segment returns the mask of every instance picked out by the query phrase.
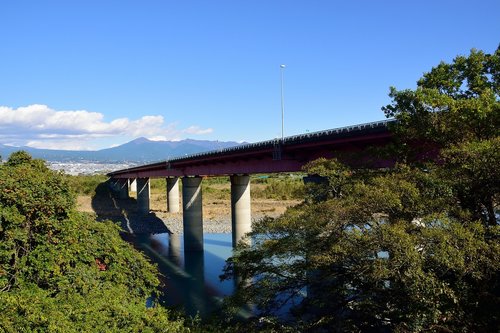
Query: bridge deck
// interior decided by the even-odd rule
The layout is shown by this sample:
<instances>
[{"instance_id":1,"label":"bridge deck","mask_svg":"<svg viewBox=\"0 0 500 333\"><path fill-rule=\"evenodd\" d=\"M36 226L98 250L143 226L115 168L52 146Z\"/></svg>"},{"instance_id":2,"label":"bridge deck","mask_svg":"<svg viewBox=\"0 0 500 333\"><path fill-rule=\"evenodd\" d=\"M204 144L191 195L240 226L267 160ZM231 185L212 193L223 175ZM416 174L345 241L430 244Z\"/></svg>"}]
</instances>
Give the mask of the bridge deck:
<instances>
[{"instance_id":1,"label":"bridge deck","mask_svg":"<svg viewBox=\"0 0 500 333\"><path fill-rule=\"evenodd\" d=\"M224 149L183 156L155 163L125 169L109 173L110 178L135 178L181 176L213 176L239 174L272 173L300 171L305 163L320 157L333 157L337 151L359 151L369 146L378 146L387 144L393 136L389 130L389 125L393 120L374 122L303 134L277 139L242 145Z\"/></svg>"}]
</instances>

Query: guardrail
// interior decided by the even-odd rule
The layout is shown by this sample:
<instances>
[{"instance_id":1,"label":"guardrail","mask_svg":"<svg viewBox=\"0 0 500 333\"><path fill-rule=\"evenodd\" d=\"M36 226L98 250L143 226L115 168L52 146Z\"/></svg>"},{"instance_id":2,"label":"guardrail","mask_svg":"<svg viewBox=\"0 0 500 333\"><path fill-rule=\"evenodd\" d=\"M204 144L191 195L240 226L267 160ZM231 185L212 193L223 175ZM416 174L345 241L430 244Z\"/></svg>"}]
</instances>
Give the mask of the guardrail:
<instances>
[{"instance_id":1,"label":"guardrail","mask_svg":"<svg viewBox=\"0 0 500 333\"><path fill-rule=\"evenodd\" d=\"M377 129L388 128L389 124L396 121L393 119L366 123L307 133L286 137L282 139L278 138L254 143L245 144L227 148L192 154L176 157L161 161L134 167L128 169L115 171L108 174L110 176L121 173L138 171L153 168L167 168L172 163L184 162L190 160L210 157L214 156L231 154L236 152L249 151L257 149L261 149L267 147L272 148L279 144L285 147L288 145L311 141L319 140L326 137L348 134L357 131L361 131L371 129Z\"/></svg>"},{"instance_id":2,"label":"guardrail","mask_svg":"<svg viewBox=\"0 0 500 333\"><path fill-rule=\"evenodd\" d=\"M387 128L389 124L395 122L395 120L391 119L389 120L379 121L360 124L325 130L302 134L286 137L282 140L278 138L277 139L262 141L255 143L246 144L222 149L192 154L176 157L166 160L166 162L176 162L193 159L193 158L206 157L218 154L223 154L246 150L250 150L255 148L270 147L278 143L285 145L302 141L314 138L319 138L336 134L348 133L357 130L363 130L369 128L379 128L383 127Z\"/></svg>"}]
</instances>

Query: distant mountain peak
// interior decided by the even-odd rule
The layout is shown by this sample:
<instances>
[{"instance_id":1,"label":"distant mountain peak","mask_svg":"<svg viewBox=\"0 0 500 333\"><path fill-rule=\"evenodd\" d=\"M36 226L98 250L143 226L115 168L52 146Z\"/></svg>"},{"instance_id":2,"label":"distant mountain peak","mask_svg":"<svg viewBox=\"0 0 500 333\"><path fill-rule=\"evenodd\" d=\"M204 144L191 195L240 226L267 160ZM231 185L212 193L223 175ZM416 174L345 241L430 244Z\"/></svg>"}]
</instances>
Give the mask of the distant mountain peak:
<instances>
[{"instance_id":1,"label":"distant mountain peak","mask_svg":"<svg viewBox=\"0 0 500 333\"><path fill-rule=\"evenodd\" d=\"M82 151L60 150L39 149L28 147L10 147L0 143L0 155L5 159L13 152L22 149L27 150L34 158L42 158L51 161L65 162L74 161L91 161L99 163L113 163L124 162L145 163L154 161L170 159L170 158L214 150L218 150L239 145L240 143L232 141L215 141L188 139L177 141L153 141L144 137L140 137L127 143L117 146L96 151Z\"/></svg>"},{"instance_id":2,"label":"distant mountain peak","mask_svg":"<svg viewBox=\"0 0 500 333\"><path fill-rule=\"evenodd\" d=\"M152 141L144 137L141 137L137 138L127 143L132 143L139 144L151 142Z\"/></svg>"}]
</instances>

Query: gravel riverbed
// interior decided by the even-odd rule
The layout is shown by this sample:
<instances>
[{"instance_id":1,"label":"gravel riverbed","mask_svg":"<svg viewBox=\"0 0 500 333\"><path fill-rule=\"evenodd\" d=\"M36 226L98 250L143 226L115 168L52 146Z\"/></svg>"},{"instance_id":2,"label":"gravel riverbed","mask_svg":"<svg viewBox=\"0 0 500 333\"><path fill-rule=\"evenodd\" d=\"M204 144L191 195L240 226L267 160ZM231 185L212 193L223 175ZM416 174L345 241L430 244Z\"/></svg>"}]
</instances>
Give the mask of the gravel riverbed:
<instances>
[{"instance_id":1,"label":"gravel riverbed","mask_svg":"<svg viewBox=\"0 0 500 333\"><path fill-rule=\"evenodd\" d=\"M231 221L228 219L219 218L221 219L217 219L205 220L203 223L203 229L204 233L231 233ZM166 227L169 230L173 233L179 234L183 234L183 224L182 215L178 214L158 214L163 223Z\"/></svg>"},{"instance_id":2,"label":"gravel riverbed","mask_svg":"<svg viewBox=\"0 0 500 333\"><path fill-rule=\"evenodd\" d=\"M105 220L110 220L120 225L124 231L133 234L153 234L166 233L183 234L183 222L181 214L171 214L160 212L152 212L147 215L132 214L116 215L114 214L106 216L101 215L98 219ZM230 218L221 217L217 218L205 219L203 223L203 229L204 233L231 233L232 229ZM252 222L258 220L266 215L257 214L252 218Z\"/></svg>"},{"instance_id":3,"label":"gravel riverbed","mask_svg":"<svg viewBox=\"0 0 500 333\"><path fill-rule=\"evenodd\" d=\"M203 229L204 233L231 233L232 231L231 221L230 218L219 217L219 218L208 219L204 220L203 225ZM169 216L164 216L168 214L158 214L163 223L167 229L174 233L181 234L183 231L183 226L182 215L178 214L172 214ZM265 216L260 214L253 217L252 222L260 219Z\"/></svg>"},{"instance_id":4,"label":"gravel riverbed","mask_svg":"<svg viewBox=\"0 0 500 333\"><path fill-rule=\"evenodd\" d=\"M132 199L119 199L105 193L99 197L79 196L77 202L79 211L95 214L99 220L111 220L120 225L125 232L134 234L183 233L183 220L182 213L168 213L164 208L164 202L160 200L151 200L152 209L150 213L146 215L137 213L136 202ZM230 202L227 200L213 200L206 203L204 207L203 216L203 227L204 233L232 233L231 221ZM300 202L291 200L287 201L281 200L257 199L252 201L252 221L258 220L266 216L275 217L280 216L289 207L297 204Z\"/></svg>"}]
</instances>

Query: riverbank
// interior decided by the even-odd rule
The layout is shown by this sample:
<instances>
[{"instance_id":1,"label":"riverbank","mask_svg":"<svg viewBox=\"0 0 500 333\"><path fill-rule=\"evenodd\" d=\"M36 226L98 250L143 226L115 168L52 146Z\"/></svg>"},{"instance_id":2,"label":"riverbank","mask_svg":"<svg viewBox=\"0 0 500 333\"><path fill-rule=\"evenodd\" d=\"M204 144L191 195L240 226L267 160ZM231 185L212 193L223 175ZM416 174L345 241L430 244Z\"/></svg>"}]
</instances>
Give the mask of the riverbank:
<instances>
[{"instance_id":1,"label":"riverbank","mask_svg":"<svg viewBox=\"0 0 500 333\"><path fill-rule=\"evenodd\" d=\"M77 209L82 212L93 213L99 218L108 219L121 222L123 229L132 233L157 233L168 232L181 234L183 228L182 213L171 213L167 212L165 199L162 195L153 193L150 200L151 213L143 218L143 223L137 223L136 203L134 198L124 199L119 199L109 196L109 193L102 192L93 197L81 195L77 197ZM231 221L230 200L222 199L213 199L209 198L204 200L203 211L203 227L204 233L231 233ZM252 220L258 220L266 216L275 217L279 216L284 213L287 208L299 204L300 200L252 199Z\"/></svg>"}]
</instances>

